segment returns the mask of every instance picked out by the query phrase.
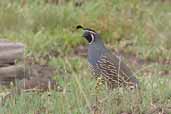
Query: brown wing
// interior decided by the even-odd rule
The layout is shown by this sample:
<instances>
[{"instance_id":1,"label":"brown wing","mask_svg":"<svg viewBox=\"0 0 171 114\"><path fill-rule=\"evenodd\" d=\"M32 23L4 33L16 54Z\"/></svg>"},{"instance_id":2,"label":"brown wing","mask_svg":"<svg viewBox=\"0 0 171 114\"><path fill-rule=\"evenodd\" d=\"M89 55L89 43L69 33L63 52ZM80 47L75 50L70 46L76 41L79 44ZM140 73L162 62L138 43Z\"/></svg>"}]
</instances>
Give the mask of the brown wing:
<instances>
[{"instance_id":1,"label":"brown wing","mask_svg":"<svg viewBox=\"0 0 171 114\"><path fill-rule=\"evenodd\" d=\"M111 82L115 85L121 86L124 85L124 86L131 85L138 82L135 81L137 81L130 69L126 66L127 65L123 63L122 60L121 60L112 54L108 52L107 52L101 56L97 63L98 68L100 69L100 73L103 75L105 79Z\"/></svg>"},{"instance_id":2,"label":"brown wing","mask_svg":"<svg viewBox=\"0 0 171 114\"><path fill-rule=\"evenodd\" d=\"M98 68L97 68L95 64L94 66L89 63L88 66L89 64L89 68L92 74L97 78L99 75L100 77L100 72Z\"/></svg>"}]
</instances>

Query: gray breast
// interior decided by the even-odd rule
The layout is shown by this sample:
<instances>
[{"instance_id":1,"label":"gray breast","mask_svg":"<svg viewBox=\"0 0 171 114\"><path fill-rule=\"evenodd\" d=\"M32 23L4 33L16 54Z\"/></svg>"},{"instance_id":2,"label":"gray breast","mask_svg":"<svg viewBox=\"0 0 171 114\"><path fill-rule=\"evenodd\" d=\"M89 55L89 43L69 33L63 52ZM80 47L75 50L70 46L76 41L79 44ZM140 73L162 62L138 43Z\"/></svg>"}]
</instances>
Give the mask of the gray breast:
<instances>
[{"instance_id":1,"label":"gray breast","mask_svg":"<svg viewBox=\"0 0 171 114\"><path fill-rule=\"evenodd\" d=\"M95 65L100 58L107 50L101 42L94 42L94 43L89 45L88 48L88 60L90 64Z\"/></svg>"}]
</instances>

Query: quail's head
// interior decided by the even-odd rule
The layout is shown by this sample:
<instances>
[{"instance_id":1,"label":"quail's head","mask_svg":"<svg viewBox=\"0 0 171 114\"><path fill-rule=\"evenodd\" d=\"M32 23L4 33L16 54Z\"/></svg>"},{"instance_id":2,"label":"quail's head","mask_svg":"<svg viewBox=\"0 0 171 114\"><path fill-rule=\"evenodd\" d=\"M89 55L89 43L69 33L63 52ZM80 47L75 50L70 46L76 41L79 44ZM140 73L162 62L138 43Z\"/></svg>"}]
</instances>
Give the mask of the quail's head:
<instances>
[{"instance_id":1,"label":"quail's head","mask_svg":"<svg viewBox=\"0 0 171 114\"><path fill-rule=\"evenodd\" d=\"M97 38L97 34L98 35L95 31L89 28L85 28L80 25L79 25L75 28L84 30L84 32L82 36L90 43L88 44L92 44Z\"/></svg>"}]
</instances>

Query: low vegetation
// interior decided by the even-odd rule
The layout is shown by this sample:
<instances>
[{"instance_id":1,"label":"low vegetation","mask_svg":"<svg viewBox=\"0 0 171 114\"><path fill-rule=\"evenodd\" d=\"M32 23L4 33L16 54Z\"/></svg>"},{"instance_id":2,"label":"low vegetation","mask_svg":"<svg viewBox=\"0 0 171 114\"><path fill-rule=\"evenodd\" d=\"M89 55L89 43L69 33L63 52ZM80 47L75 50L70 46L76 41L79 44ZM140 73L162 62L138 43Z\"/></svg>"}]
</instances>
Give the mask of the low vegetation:
<instances>
[{"instance_id":1,"label":"low vegetation","mask_svg":"<svg viewBox=\"0 0 171 114\"><path fill-rule=\"evenodd\" d=\"M52 90L43 93L35 92L23 92L19 95L14 95L7 99L0 109L0 114L87 114L91 113L102 114L171 114L171 37L170 29L171 31L171 1L164 0L111 0L102 1L98 0L76 1L72 0L68 1L64 1L60 4L47 3L42 0L29 0L23 6L19 0L12 1L10 0L0 0L0 38L3 38L18 42L23 42L26 46L25 56L34 58L33 62L37 64L47 64L55 68L56 72L54 78L63 89L61 92ZM107 90L105 85L101 85L98 92L95 88L96 81L91 75L88 70L87 60L85 56L81 56L78 53L87 53L78 47L86 48L86 41L81 37L82 33L74 28L79 24L93 28L101 34L107 47L111 49L123 57L133 70L140 82L141 88L139 91L130 91L122 88L111 91ZM9 90L2 88L0 90L2 93Z\"/></svg>"}]
</instances>

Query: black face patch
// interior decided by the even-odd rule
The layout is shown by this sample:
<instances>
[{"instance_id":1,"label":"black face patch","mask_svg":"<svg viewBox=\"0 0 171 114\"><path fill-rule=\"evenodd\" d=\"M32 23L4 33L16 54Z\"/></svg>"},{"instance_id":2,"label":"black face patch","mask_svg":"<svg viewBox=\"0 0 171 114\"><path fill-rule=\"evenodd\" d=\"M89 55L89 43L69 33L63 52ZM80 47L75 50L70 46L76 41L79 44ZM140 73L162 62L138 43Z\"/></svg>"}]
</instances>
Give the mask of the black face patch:
<instances>
[{"instance_id":1,"label":"black face patch","mask_svg":"<svg viewBox=\"0 0 171 114\"><path fill-rule=\"evenodd\" d=\"M95 38L95 36L96 32L93 30L89 28L84 28L83 26L79 25L77 25L76 29L83 29L84 31L83 37L86 38L86 39L89 43L90 44L94 42Z\"/></svg>"},{"instance_id":2,"label":"black face patch","mask_svg":"<svg viewBox=\"0 0 171 114\"><path fill-rule=\"evenodd\" d=\"M94 42L94 38L95 38L93 33L92 33L88 31L87 31L83 34L83 38L84 36L90 44L93 42Z\"/></svg>"}]
</instances>

